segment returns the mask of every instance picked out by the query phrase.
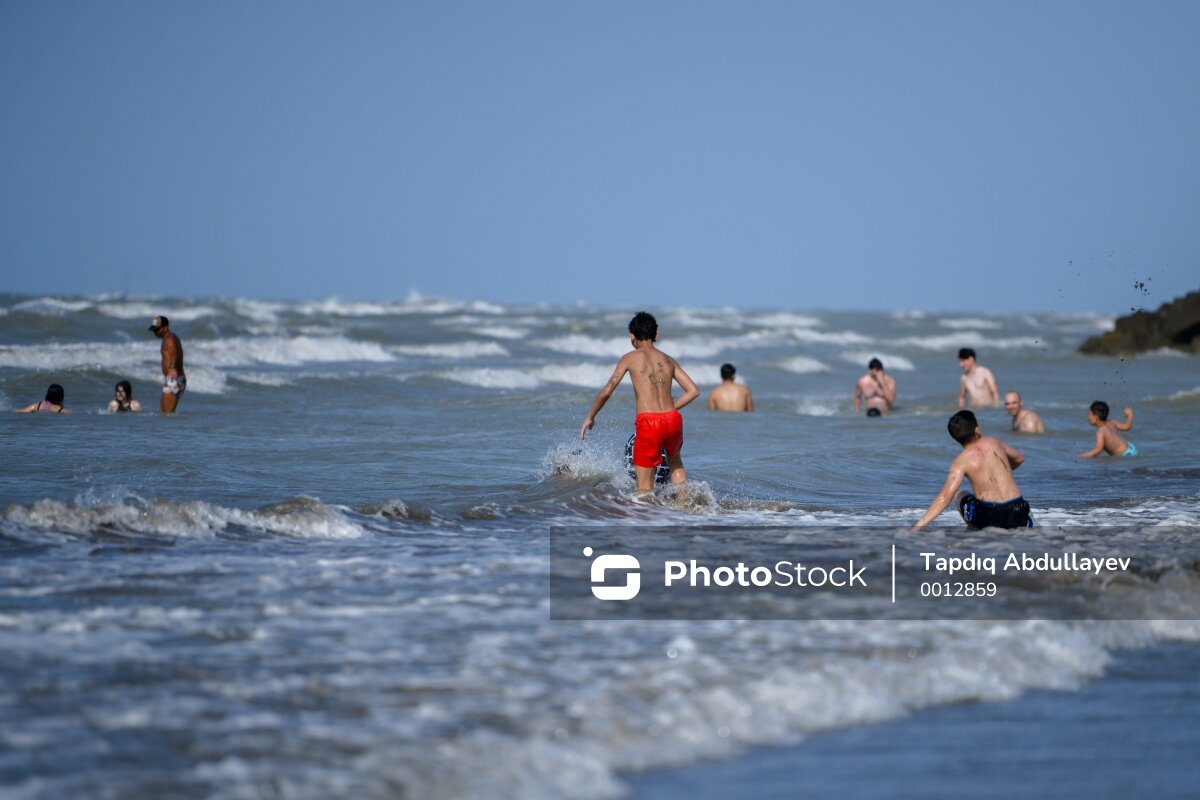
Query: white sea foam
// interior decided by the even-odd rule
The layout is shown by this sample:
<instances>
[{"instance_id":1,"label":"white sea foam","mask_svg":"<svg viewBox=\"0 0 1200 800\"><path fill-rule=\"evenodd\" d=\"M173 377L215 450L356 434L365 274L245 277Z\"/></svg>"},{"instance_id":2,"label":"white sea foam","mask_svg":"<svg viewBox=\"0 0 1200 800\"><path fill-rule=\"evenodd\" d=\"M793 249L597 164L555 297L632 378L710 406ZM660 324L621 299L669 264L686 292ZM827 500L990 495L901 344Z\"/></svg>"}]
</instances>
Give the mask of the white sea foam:
<instances>
[{"instance_id":1,"label":"white sea foam","mask_svg":"<svg viewBox=\"0 0 1200 800\"><path fill-rule=\"evenodd\" d=\"M1002 328L1002 324L996 321L983 318L944 318L937 321L939 326L955 330L996 330Z\"/></svg>"},{"instance_id":2,"label":"white sea foam","mask_svg":"<svg viewBox=\"0 0 1200 800\"><path fill-rule=\"evenodd\" d=\"M321 539L357 538L366 532L363 528L346 517L338 508L324 505L312 498L302 497L266 508L245 510L225 507L200 501L182 502L159 500L145 500L132 496L123 501L104 503L77 502L73 503L44 499L29 505L10 505L0 510L0 519L6 527L80 536L107 529L145 535L187 538L207 538L239 529L300 538Z\"/></svg>"},{"instance_id":3,"label":"white sea foam","mask_svg":"<svg viewBox=\"0 0 1200 800\"><path fill-rule=\"evenodd\" d=\"M469 329L469 332L476 335L499 339L512 340L520 339L528 337L530 332L526 329L509 326L482 326Z\"/></svg>"},{"instance_id":4,"label":"white sea foam","mask_svg":"<svg viewBox=\"0 0 1200 800\"><path fill-rule=\"evenodd\" d=\"M821 417L838 416L848 411L848 405L845 399L829 398L802 398L797 405L797 413L806 416L816 416Z\"/></svg>"},{"instance_id":5,"label":"white sea foam","mask_svg":"<svg viewBox=\"0 0 1200 800\"><path fill-rule=\"evenodd\" d=\"M758 315L749 314L745 315L745 323L752 325L780 329L803 328L815 327L821 325L821 320L813 316L788 312L778 312Z\"/></svg>"},{"instance_id":6,"label":"white sea foam","mask_svg":"<svg viewBox=\"0 0 1200 800\"><path fill-rule=\"evenodd\" d=\"M1168 400L1182 400L1200 397L1200 386L1187 390L1181 390L1172 394L1167 397Z\"/></svg>"},{"instance_id":7,"label":"white sea foam","mask_svg":"<svg viewBox=\"0 0 1200 800\"><path fill-rule=\"evenodd\" d=\"M1045 338L1036 336L1002 337L994 337L972 330L951 334L905 337L893 340L892 345L907 347L914 347L931 351L954 351L962 347L999 350L1021 349L1025 348L1034 349L1044 348L1046 344Z\"/></svg>"},{"instance_id":8,"label":"white sea foam","mask_svg":"<svg viewBox=\"0 0 1200 800\"><path fill-rule=\"evenodd\" d=\"M388 362L396 360L378 344L354 341L341 337L299 337L237 337L219 340L192 340L185 343L189 392L221 394L227 390L226 378L222 369L260 365L289 366L317 363L366 361L371 362ZM155 342L90 343L21 345L0 348L0 366L48 372L60 372L70 370L103 370L127 377L140 383L162 381Z\"/></svg>"},{"instance_id":9,"label":"white sea foam","mask_svg":"<svg viewBox=\"0 0 1200 800\"><path fill-rule=\"evenodd\" d=\"M85 310L93 305L88 301L69 301L51 297L43 297L20 302L11 307L10 311L34 314L42 314L60 316Z\"/></svg>"},{"instance_id":10,"label":"white sea foam","mask_svg":"<svg viewBox=\"0 0 1200 800\"><path fill-rule=\"evenodd\" d=\"M536 375L524 370L513 368L476 368L472 369L462 368L437 373L439 377L459 383L489 389L535 389L543 384L542 380Z\"/></svg>"},{"instance_id":11,"label":"white sea foam","mask_svg":"<svg viewBox=\"0 0 1200 800\"><path fill-rule=\"evenodd\" d=\"M811 357L798 355L786 359L778 364L779 368L785 371L796 374L807 374L828 371L829 367L820 361Z\"/></svg>"},{"instance_id":12,"label":"white sea foam","mask_svg":"<svg viewBox=\"0 0 1200 800\"><path fill-rule=\"evenodd\" d=\"M845 361L861 366L865 369L871 359L878 358L884 365L885 371L915 371L915 366L908 358L894 354L887 354L876 351L860 350L843 353L840 357Z\"/></svg>"},{"instance_id":13,"label":"white sea foam","mask_svg":"<svg viewBox=\"0 0 1200 800\"><path fill-rule=\"evenodd\" d=\"M466 359L496 356L508 356L509 352L499 344L492 342L481 342L469 341L455 343L416 345L404 345L390 347L393 352L407 355L431 358L452 359Z\"/></svg>"},{"instance_id":14,"label":"white sea foam","mask_svg":"<svg viewBox=\"0 0 1200 800\"><path fill-rule=\"evenodd\" d=\"M801 328L792 330L790 334L796 340L807 343L842 345L871 344L873 339L853 331L825 332Z\"/></svg>"},{"instance_id":15,"label":"white sea foam","mask_svg":"<svg viewBox=\"0 0 1200 800\"><path fill-rule=\"evenodd\" d=\"M601 338L592 337L580 334L570 334L539 342L540 346L556 352L588 356L616 359L628 352L631 348L628 336L620 336Z\"/></svg>"},{"instance_id":16,"label":"white sea foam","mask_svg":"<svg viewBox=\"0 0 1200 800\"><path fill-rule=\"evenodd\" d=\"M247 383L270 387L278 387L294 385L294 381L287 375L276 372L234 372L227 375L228 379L241 381Z\"/></svg>"},{"instance_id":17,"label":"white sea foam","mask_svg":"<svg viewBox=\"0 0 1200 800\"><path fill-rule=\"evenodd\" d=\"M190 322L204 317L216 315L220 313L216 308L204 305L193 305L179 306L153 302L124 301L126 302L107 302L96 305L96 310L105 315L121 319L145 319L147 326L153 317L161 315L166 316L172 323L172 329L177 322Z\"/></svg>"}]
</instances>

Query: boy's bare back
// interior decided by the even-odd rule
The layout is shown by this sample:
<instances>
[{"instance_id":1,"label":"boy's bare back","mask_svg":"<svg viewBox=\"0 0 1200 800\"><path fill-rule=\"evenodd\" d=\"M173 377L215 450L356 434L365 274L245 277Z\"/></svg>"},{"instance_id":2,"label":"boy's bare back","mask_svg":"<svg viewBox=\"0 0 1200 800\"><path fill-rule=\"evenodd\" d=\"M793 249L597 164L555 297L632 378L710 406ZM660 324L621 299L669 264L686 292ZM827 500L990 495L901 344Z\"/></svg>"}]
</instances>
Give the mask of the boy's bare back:
<instances>
[{"instance_id":1,"label":"boy's bare back","mask_svg":"<svg viewBox=\"0 0 1200 800\"><path fill-rule=\"evenodd\" d=\"M996 437L985 436L966 447L956 458L951 468L952 473L957 466L970 481L975 495L981 500L992 502L1005 502L1021 495L1011 471L1023 461L1019 454Z\"/></svg>"},{"instance_id":2,"label":"boy's bare back","mask_svg":"<svg viewBox=\"0 0 1200 800\"><path fill-rule=\"evenodd\" d=\"M675 360L652 345L644 345L625 355L618 363L613 379L618 384L626 371L630 374L635 393L637 413L672 411L675 407L671 389L679 368ZM689 388L681 381L685 389Z\"/></svg>"}]
</instances>

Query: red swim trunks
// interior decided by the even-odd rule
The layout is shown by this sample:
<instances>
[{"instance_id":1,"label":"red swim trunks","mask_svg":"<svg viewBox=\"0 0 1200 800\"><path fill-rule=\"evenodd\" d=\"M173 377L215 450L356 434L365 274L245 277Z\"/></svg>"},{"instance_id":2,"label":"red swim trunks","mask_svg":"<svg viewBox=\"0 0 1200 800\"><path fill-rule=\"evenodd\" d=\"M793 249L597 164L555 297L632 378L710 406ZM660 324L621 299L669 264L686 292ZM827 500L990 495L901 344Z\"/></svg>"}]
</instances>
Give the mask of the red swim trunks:
<instances>
[{"instance_id":1,"label":"red swim trunks","mask_svg":"<svg viewBox=\"0 0 1200 800\"><path fill-rule=\"evenodd\" d=\"M664 412L646 412L637 414L635 422L636 437L632 455L633 464L638 467L653 468L658 466L662 461L661 451L665 449L668 456L674 456L680 452L683 440L683 422L681 414L676 410Z\"/></svg>"}]
</instances>

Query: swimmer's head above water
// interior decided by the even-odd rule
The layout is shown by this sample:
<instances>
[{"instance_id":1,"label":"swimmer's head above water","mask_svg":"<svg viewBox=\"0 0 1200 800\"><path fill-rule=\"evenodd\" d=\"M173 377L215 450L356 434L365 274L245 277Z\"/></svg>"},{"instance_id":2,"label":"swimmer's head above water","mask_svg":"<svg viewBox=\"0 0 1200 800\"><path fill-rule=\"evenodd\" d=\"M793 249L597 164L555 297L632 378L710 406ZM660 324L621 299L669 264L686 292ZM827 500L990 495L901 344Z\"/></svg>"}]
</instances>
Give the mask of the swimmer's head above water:
<instances>
[{"instance_id":1,"label":"swimmer's head above water","mask_svg":"<svg viewBox=\"0 0 1200 800\"><path fill-rule=\"evenodd\" d=\"M656 340L658 328L656 320L653 315L643 311L639 311L631 320L628 327L629 332L635 341L648 341L652 342Z\"/></svg>"},{"instance_id":2,"label":"swimmer's head above water","mask_svg":"<svg viewBox=\"0 0 1200 800\"><path fill-rule=\"evenodd\" d=\"M948 422L948 431L952 438L961 445L965 446L973 441L981 435L976 417L971 410L961 410L953 415Z\"/></svg>"}]
</instances>

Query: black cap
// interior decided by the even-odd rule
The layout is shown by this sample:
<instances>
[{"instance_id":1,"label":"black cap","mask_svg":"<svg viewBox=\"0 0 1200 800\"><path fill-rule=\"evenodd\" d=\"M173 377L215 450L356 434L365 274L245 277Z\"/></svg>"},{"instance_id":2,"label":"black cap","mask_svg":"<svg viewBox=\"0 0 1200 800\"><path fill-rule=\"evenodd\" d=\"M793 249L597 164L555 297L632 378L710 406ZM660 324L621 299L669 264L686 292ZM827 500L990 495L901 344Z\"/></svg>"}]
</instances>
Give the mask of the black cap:
<instances>
[{"instance_id":1,"label":"black cap","mask_svg":"<svg viewBox=\"0 0 1200 800\"><path fill-rule=\"evenodd\" d=\"M167 317L163 316L156 316L152 321L152 322L148 329L149 331L156 332L161 328L169 326L169 321Z\"/></svg>"}]
</instances>

